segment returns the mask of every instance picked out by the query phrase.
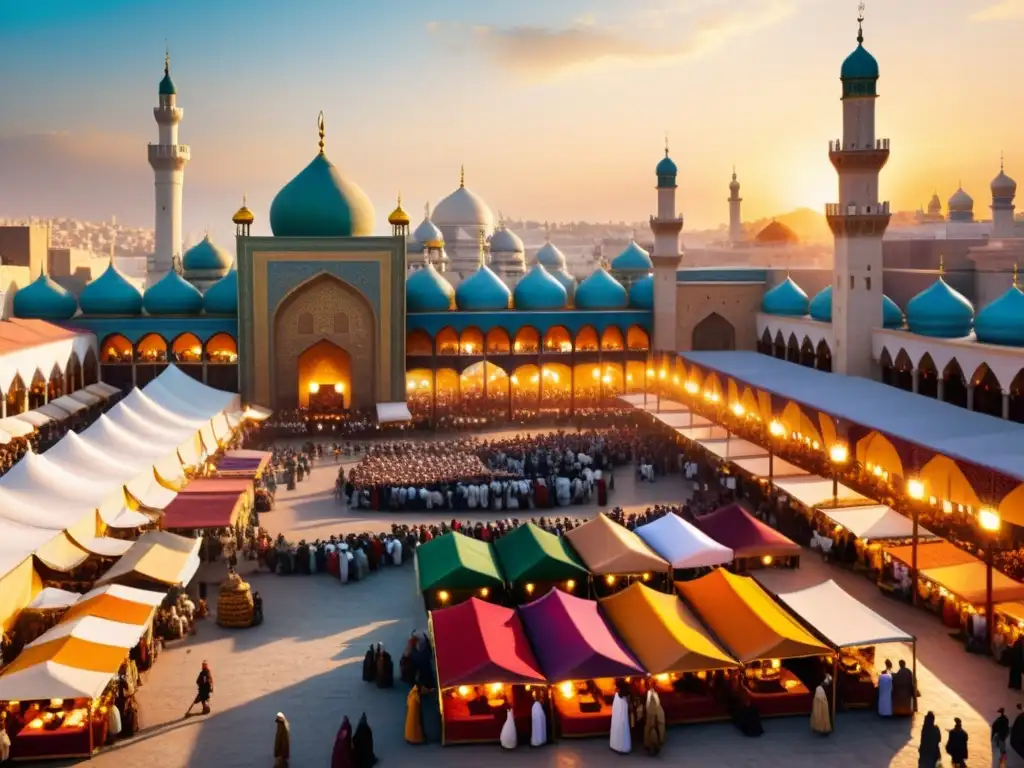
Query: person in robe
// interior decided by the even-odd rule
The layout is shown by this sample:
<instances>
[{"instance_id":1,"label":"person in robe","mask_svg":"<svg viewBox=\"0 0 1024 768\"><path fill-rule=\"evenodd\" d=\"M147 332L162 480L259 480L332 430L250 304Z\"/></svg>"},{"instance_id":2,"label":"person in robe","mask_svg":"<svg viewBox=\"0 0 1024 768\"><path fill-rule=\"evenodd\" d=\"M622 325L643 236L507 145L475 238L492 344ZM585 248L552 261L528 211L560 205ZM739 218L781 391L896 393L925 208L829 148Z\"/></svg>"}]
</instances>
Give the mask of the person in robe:
<instances>
[{"instance_id":1,"label":"person in robe","mask_svg":"<svg viewBox=\"0 0 1024 768\"><path fill-rule=\"evenodd\" d=\"M609 746L612 750L621 754L628 754L631 750L631 743L628 692L625 688L625 683L620 681L613 699Z\"/></svg>"},{"instance_id":2,"label":"person in robe","mask_svg":"<svg viewBox=\"0 0 1024 768\"><path fill-rule=\"evenodd\" d=\"M107 724L108 744L112 743L121 735L122 729L122 723L121 712L116 704L112 704L108 710Z\"/></svg>"},{"instance_id":3,"label":"person in robe","mask_svg":"<svg viewBox=\"0 0 1024 768\"><path fill-rule=\"evenodd\" d=\"M509 750L515 749L518 743L518 739L512 707L507 709L506 719L500 733L500 743L503 748Z\"/></svg>"},{"instance_id":4,"label":"person in robe","mask_svg":"<svg viewBox=\"0 0 1024 768\"><path fill-rule=\"evenodd\" d=\"M945 748L946 753L950 756L954 768L966 768L966 761L968 757L968 734L962 729L962 722L960 718L954 718L954 728L949 731Z\"/></svg>"},{"instance_id":5,"label":"person in robe","mask_svg":"<svg viewBox=\"0 0 1024 768\"><path fill-rule=\"evenodd\" d=\"M935 768L941 760L941 732L935 721L935 715L930 710L925 716L921 731L919 745L919 768Z\"/></svg>"},{"instance_id":6,"label":"person in robe","mask_svg":"<svg viewBox=\"0 0 1024 768\"><path fill-rule=\"evenodd\" d=\"M353 746L356 768L373 768L379 760L374 751L374 747L372 730L368 724L367 717L363 712L356 728L353 738Z\"/></svg>"},{"instance_id":7,"label":"person in robe","mask_svg":"<svg viewBox=\"0 0 1024 768\"><path fill-rule=\"evenodd\" d=\"M763 735L764 731L761 721L759 712L754 704L750 704L740 708L734 712L734 722L743 735L749 737L759 737Z\"/></svg>"},{"instance_id":8,"label":"person in robe","mask_svg":"<svg viewBox=\"0 0 1024 768\"><path fill-rule=\"evenodd\" d=\"M898 663L898 669L893 676L893 714L902 717L912 717L914 710L914 703L917 695L916 682L911 671L907 666L905 661L901 659Z\"/></svg>"},{"instance_id":9,"label":"person in robe","mask_svg":"<svg viewBox=\"0 0 1024 768\"><path fill-rule=\"evenodd\" d=\"M1010 723L1003 708L999 708L997 718L992 722L991 727L992 761L995 768L1005 765L1007 757L1007 744L1010 734Z\"/></svg>"},{"instance_id":10,"label":"person in robe","mask_svg":"<svg viewBox=\"0 0 1024 768\"><path fill-rule=\"evenodd\" d=\"M1010 735L1010 744L1014 751L1024 760L1024 705L1019 703L1016 705L1017 713L1012 725Z\"/></svg>"},{"instance_id":11,"label":"person in robe","mask_svg":"<svg viewBox=\"0 0 1024 768\"><path fill-rule=\"evenodd\" d=\"M417 633L414 630L411 635L400 659L399 666L400 679L404 683L410 685L415 684L417 672L413 657L415 652L418 641Z\"/></svg>"},{"instance_id":12,"label":"person in robe","mask_svg":"<svg viewBox=\"0 0 1024 768\"><path fill-rule=\"evenodd\" d=\"M196 680L197 695L185 714L186 718L190 716L192 710L196 704L202 704L202 714L208 714L211 710L209 702L212 696L214 684L212 672L207 662L203 660L201 670Z\"/></svg>"},{"instance_id":13,"label":"person in robe","mask_svg":"<svg viewBox=\"0 0 1024 768\"><path fill-rule=\"evenodd\" d=\"M376 672L375 677L376 683L379 688L388 688L393 687L394 681L394 667L392 657L385 649L382 643L378 643L377 647L376 662Z\"/></svg>"},{"instance_id":14,"label":"person in robe","mask_svg":"<svg viewBox=\"0 0 1024 768\"><path fill-rule=\"evenodd\" d=\"M877 684L877 693L878 697L877 710L879 716L884 717L891 717L893 713L893 680L891 672L891 662L886 659L884 669L880 675Z\"/></svg>"},{"instance_id":15,"label":"person in robe","mask_svg":"<svg viewBox=\"0 0 1024 768\"><path fill-rule=\"evenodd\" d=\"M6 729L6 722L7 712L0 712L0 763L7 761L10 756L11 741Z\"/></svg>"},{"instance_id":16,"label":"person in robe","mask_svg":"<svg viewBox=\"0 0 1024 768\"><path fill-rule=\"evenodd\" d=\"M659 696L653 685L647 690L643 741L645 749L649 755L654 756L659 754L665 742L666 736L666 727L665 714L661 704Z\"/></svg>"},{"instance_id":17,"label":"person in robe","mask_svg":"<svg viewBox=\"0 0 1024 768\"><path fill-rule=\"evenodd\" d=\"M275 716L276 726L276 730L274 744L274 768L288 768L290 756L290 726L283 713L279 712Z\"/></svg>"},{"instance_id":18,"label":"person in robe","mask_svg":"<svg viewBox=\"0 0 1024 768\"><path fill-rule=\"evenodd\" d=\"M356 764L354 750L352 740L352 729L348 717L344 716L338 732L332 752L331 764L331 768L354 768Z\"/></svg>"},{"instance_id":19,"label":"person in robe","mask_svg":"<svg viewBox=\"0 0 1024 768\"><path fill-rule=\"evenodd\" d=\"M1014 690L1020 691L1024 682L1024 635L1020 635L1016 640L1011 647L1009 651L1009 675L1008 688Z\"/></svg>"},{"instance_id":20,"label":"person in robe","mask_svg":"<svg viewBox=\"0 0 1024 768\"><path fill-rule=\"evenodd\" d=\"M406 742L413 745L423 744L426 740L422 723L421 696L420 687L414 684L407 697L406 704L406 713L404 733Z\"/></svg>"},{"instance_id":21,"label":"person in robe","mask_svg":"<svg viewBox=\"0 0 1024 768\"><path fill-rule=\"evenodd\" d=\"M371 644L364 658L362 672L362 680L365 682L374 682L376 675L376 650L375 645Z\"/></svg>"},{"instance_id":22,"label":"person in robe","mask_svg":"<svg viewBox=\"0 0 1024 768\"><path fill-rule=\"evenodd\" d=\"M547 742L547 718L544 706L541 701L539 694L535 695L533 704L531 708L531 738L530 742L533 747L544 746Z\"/></svg>"},{"instance_id":23,"label":"person in robe","mask_svg":"<svg viewBox=\"0 0 1024 768\"><path fill-rule=\"evenodd\" d=\"M830 706L826 691L832 682L831 676L826 675L822 682L816 687L812 703L811 722L811 731L823 735L831 734L832 728Z\"/></svg>"},{"instance_id":24,"label":"person in robe","mask_svg":"<svg viewBox=\"0 0 1024 768\"><path fill-rule=\"evenodd\" d=\"M428 743L442 743L443 736L442 718L438 691L433 682L432 676L427 684L420 680L419 684L422 727L423 736Z\"/></svg>"}]
</instances>

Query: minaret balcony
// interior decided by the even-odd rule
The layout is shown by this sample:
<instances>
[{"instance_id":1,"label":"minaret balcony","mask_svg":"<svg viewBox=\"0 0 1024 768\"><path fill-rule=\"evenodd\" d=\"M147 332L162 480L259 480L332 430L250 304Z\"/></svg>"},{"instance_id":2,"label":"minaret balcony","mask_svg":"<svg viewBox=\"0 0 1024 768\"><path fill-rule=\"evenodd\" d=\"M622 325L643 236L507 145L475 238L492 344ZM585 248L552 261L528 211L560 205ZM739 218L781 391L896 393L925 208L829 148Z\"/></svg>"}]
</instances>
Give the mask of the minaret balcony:
<instances>
[{"instance_id":1,"label":"minaret balcony","mask_svg":"<svg viewBox=\"0 0 1024 768\"><path fill-rule=\"evenodd\" d=\"M167 105L161 105L153 109L155 119L157 123L163 125L180 123L183 117L183 109L175 106Z\"/></svg>"},{"instance_id":2,"label":"minaret balcony","mask_svg":"<svg viewBox=\"0 0 1024 768\"><path fill-rule=\"evenodd\" d=\"M148 146L148 156L150 160L180 160L186 162L190 161L190 147L187 145L170 145L154 144L150 143Z\"/></svg>"},{"instance_id":3,"label":"minaret balcony","mask_svg":"<svg viewBox=\"0 0 1024 768\"><path fill-rule=\"evenodd\" d=\"M661 231L681 230L684 224L684 219L681 213L674 218L666 218L650 216L650 226L652 231L663 230Z\"/></svg>"},{"instance_id":4,"label":"minaret balcony","mask_svg":"<svg viewBox=\"0 0 1024 768\"><path fill-rule=\"evenodd\" d=\"M890 205L887 201L879 203L866 205L829 203L825 207L826 218L833 235L837 237L870 237L883 235L891 219Z\"/></svg>"},{"instance_id":5,"label":"minaret balcony","mask_svg":"<svg viewBox=\"0 0 1024 768\"><path fill-rule=\"evenodd\" d=\"M887 163L890 151L890 139L876 139L873 145L869 144L859 144L855 142L843 142L837 139L829 142L829 154L830 160L837 171L850 170L858 171L863 170L871 170L880 171Z\"/></svg>"}]
</instances>

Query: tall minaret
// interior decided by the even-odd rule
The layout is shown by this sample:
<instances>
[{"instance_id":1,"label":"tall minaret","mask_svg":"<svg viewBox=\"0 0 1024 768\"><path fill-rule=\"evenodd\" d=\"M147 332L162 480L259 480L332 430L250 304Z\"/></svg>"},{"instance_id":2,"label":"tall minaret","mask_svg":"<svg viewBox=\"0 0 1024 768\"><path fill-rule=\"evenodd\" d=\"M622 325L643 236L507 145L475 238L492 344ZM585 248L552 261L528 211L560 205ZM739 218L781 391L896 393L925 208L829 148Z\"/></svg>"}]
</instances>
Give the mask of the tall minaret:
<instances>
[{"instance_id":1,"label":"tall minaret","mask_svg":"<svg viewBox=\"0 0 1024 768\"><path fill-rule=\"evenodd\" d=\"M1001 156L999 175L991 183L992 205L992 232L990 238L998 240L1014 238L1015 234L1014 200L1016 192L1016 182L1005 174L1003 159Z\"/></svg>"},{"instance_id":2,"label":"tall minaret","mask_svg":"<svg viewBox=\"0 0 1024 768\"><path fill-rule=\"evenodd\" d=\"M154 116L159 128L159 143L148 145L148 159L155 176L155 250L148 262L148 280L151 284L167 273L181 256L182 238L182 211L183 171L190 158L190 147L178 143L178 126L183 116L183 110L176 105L176 89L170 75L169 53L165 53L164 76L159 85L159 106L154 108Z\"/></svg>"},{"instance_id":3,"label":"tall minaret","mask_svg":"<svg viewBox=\"0 0 1024 768\"><path fill-rule=\"evenodd\" d=\"M677 287L676 274L681 258L679 239L683 224L683 216L676 211L677 167L669 156L668 142L666 137L665 155L656 168L658 203L658 215L650 217L650 227L654 236L654 246L651 256L654 268L654 352L665 353L677 351L676 302Z\"/></svg>"},{"instance_id":4,"label":"tall minaret","mask_svg":"<svg viewBox=\"0 0 1024 768\"><path fill-rule=\"evenodd\" d=\"M830 159L839 176L839 202L826 204L826 216L835 241L832 325L834 338L833 369L837 373L867 377L873 375L872 330L883 327L883 272L882 239L890 219L889 203L879 201L879 174L889 158L889 140L875 137L875 108L879 70L876 60L863 46L863 3L858 18L858 47L842 64L843 139L830 142Z\"/></svg>"},{"instance_id":5,"label":"tall minaret","mask_svg":"<svg viewBox=\"0 0 1024 768\"><path fill-rule=\"evenodd\" d=\"M729 243L734 245L742 242L742 230L741 207L742 199L739 195L740 187L734 165L731 181L729 185L730 195L728 199L729 205Z\"/></svg>"}]
</instances>

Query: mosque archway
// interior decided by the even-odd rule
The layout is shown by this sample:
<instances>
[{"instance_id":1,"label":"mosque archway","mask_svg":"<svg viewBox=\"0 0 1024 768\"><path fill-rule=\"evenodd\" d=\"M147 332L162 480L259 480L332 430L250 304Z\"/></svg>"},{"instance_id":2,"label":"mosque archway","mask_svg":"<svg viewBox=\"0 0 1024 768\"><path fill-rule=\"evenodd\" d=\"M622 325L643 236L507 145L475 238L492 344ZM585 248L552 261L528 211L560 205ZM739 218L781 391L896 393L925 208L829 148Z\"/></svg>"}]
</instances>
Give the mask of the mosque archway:
<instances>
[{"instance_id":1,"label":"mosque archway","mask_svg":"<svg viewBox=\"0 0 1024 768\"><path fill-rule=\"evenodd\" d=\"M48 382L47 378L38 368L34 373L28 389L28 410L33 410L45 404L46 400L47 386Z\"/></svg>"},{"instance_id":2,"label":"mosque archway","mask_svg":"<svg viewBox=\"0 0 1024 768\"><path fill-rule=\"evenodd\" d=\"M626 367L626 389L627 393L642 393L645 388L645 382L647 366L645 362L632 360L627 362Z\"/></svg>"},{"instance_id":3,"label":"mosque archway","mask_svg":"<svg viewBox=\"0 0 1024 768\"><path fill-rule=\"evenodd\" d=\"M601 370L599 365L595 363L578 363L573 370L574 391L576 407L590 407L596 404L599 396Z\"/></svg>"},{"instance_id":4,"label":"mosque archway","mask_svg":"<svg viewBox=\"0 0 1024 768\"><path fill-rule=\"evenodd\" d=\"M460 350L460 354L468 356L478 356L483 354L484 346L484 333L478 328L474 327L467 328L461 333L459 342Z\"/></svg>"},{"instance_id":5,"label":"mosque archway","mask_svg":"<svg viewBox=\"0 0 1024 768\"><path fill-rule=\"evenodd\" d=\"M639 326L634 325L627 328L626 341L628 351L649 351L650 347L649 337L646 331Z\"/></svg>"},{"instance_id":6,"label":"mosque archway","mask_svg":"<svg viewBox=\"0 0 1024 768\"><path fill-rule=\"evenodd\" d=\"M168 352L167 344L164 338L158 334L152 333L141 338L135 346L136 371L135 378L136 386L141 387L153 380L166 368Z\"/></svg>"},{"instance_id":7,"label":"mosque archway","mask_svg":"<svg viewBox=\"0 0 1024 768\"><path fill-rule=\"evenodd\" d=\"M599 338L596 330L593 326L587 325L580 329L575 340L574 347L576 352L597 352L599 348Z\"/></svg>"},{"instance_id":8,"label":"mosque archway","mask_svg":"<svg viewBox=\"0 0 1024 768\"><path fill-rule=\"evenodd\" d=\"M461 373L459 377L459 390L460 402L464 405L473 406L476 411L482 406L488 409L498 406L503 410L507 405L507 396L508 392L507 375L503 369L496 365L485 361L479 361L467 366Z\"/></svg>"},{"instance_id":9,"label":"mosque archway","mask_svg":"<svg viewBox=\"0 0 1024 768\"><path fill-rule=\"evenodd\" d=\"M815 357L815 367L819 370L826 372L832 372L832 358L831 351L827 342L823 338L817 346Z\"/></svg>"},{"instance_id":10,"label":"mosque archway","mask_svg":"<svg viewBox=\"0 0 1024 768\"><path fill-rule=\"evenodd\" d=\"M101 374L103 381L125 390L131 389L134 385L134 346L130 340L119 333L105 337L100 345Z\"/></svg>"},{"instance_id":11,"label":"mosque archway","mask_svg":"<svg viewBox=\"0 0 1024 768\"><path fill-rule=\"evenodd\" d=\"M625 342L621 330L615 326L609 326L601 333L600 348L602 352L613 352L625 350Z\"/></svg>"},{"instance_id":12,"label":"mosque archway","mask_svg":"<svg viewBox=\"0 0 1024 768\"><path fill-rule=\"evenodd\" d=\"M206 381L210 386L227 391L237 392L239 388L238 379L238 365L237 342L233 337L226 333L219 333L210 337L204 346L205 359L207 363L206 372Z\"/></svg>"},{"instance_id":13,"label":"mosque archway","mask_svg":"<svg viewBox=\"0 0 1024 768\"><path fill-rule=\"evenodd\" d=\"M540 345L540 335L537 329L530 326L522 326L516 333L513 345L513 352L516 354L535 354L539 351Z\"/></svg>"},{"instance_id":14,"label":"mosque archway","mask_svg":"<svg viewBox=\"0 0 1024 768\"><path fill-rule=\"evenodd\" d=\"M879 358L879 364L881 375L881 379L882 383L892 386L896 386L895 381L895 372L893 366L893 361L887 348L883 348Z\"/></svg>"},{"instance_id":15,"label":"mosque archway","mask_svg":"<svg viewBox=\"0 0 1024 768\"><path fill-rule=\"evenodd\" d=\"M83 378L82 379L83 368L77 352L73 351L70 356L65 370L66 392L74 392L84 387Z\"/></svg>"},{"instance_id":16,"label":"mosque archway","mask_svg":"<svg viewBox=\"0 0 1024 768\"><path fill-rule=\"evenodd\" d=\"M425 390L429 394L433 386L437 409L438 413L448 414L453 412L458 402L459 388L459 375L454 369L448 368L438 369L433 380L428 376L418 381L418 388Z\"/></svg>"},{"instance_id":17,"label":"mosque archway","mask_svg":"<svg viewBox=\"0 0 1024 768\"><path fill-rule=\"evenodd\" d=\"M435 343L438 355L455 355L459 353L459 336L453 328L449 327L445 327L439 331L435 339Z\"/></svg>"},{"instance_id":18,"label":"mosque archway","mask_svg":"<svg viewBox=\"0 0 1024 768\"><path fill-rule=\"evenodd\" d=\"M433 341L427 332L419 329L416 329L409 332L406 339L406 354L412 356L421 356L428 357L433 354Z\"/></svg>"},{"instance_id":19,"label":"mosque archway","mask_svg":"<svg viewBox=\"0 0 1024 768\"><path fill-rule=\"evenodd\" d=\"M983 363L974 373L971 380L973 392L971 405L974 411L1002 418L1002 388L998 379L988 366Z\"/></svg>"},{"instance_id":20,"label":"mosque archway","mask_svg":"<svg viewBox=\"0 0 1024 768\"><path fill-rule=\"evenodd\" d=\"M816 367L816 354L814 346L808 337L805 337L800 348L800 365L811 368Z\"/></svg>"},{"instance_id":21,"label":"mosque archway","mask_svg":"<svg viewBox=\"0 0 1024 768\"><path fill-rule=\"evenodd\" d=\"M11 416L25 412L28 408L27 388L20 375L15 375L6 393L6 415Z\"/></svg>"},{"instance_id":22,"label":"mosque archway","mask_svg":"<svg viewBox=\"0 0 1024 768\"><path fill-rule=\"evenodd\" d=\"M91 347L87 351L82 366L82 377L83 387L97 383L99 381L98 374L98 368L96 351Z\"/></svg>"},{"instance_id":23,"label":"mosque archway","mask_svg":"<svg viewBox=\"0 0 1024 768\"><path fill-rule=\"evenodd\" d=\"M299 406L320 412L338 411L350 407L349 394L352 389L352 359L350 353L336 344L326 339L315 342L300 353L297 359Z\"/></svg>"},{"instance_id":24,"label":"mosque archway","mask_svg":"<svg viewBox=\"0 0 1024 768\"><path fill-rule=\"evenodd\" d=\"M431 405L433 372L427 368L417 368L406 371L406 399L408 407L414 416L425 417L430 413Z\"/></svg>"},{"instance_id":25,"label":"mosque archway","mask_svg":"<svg viewBox=\"0 0 1024 768\"><path fill-rule=\"evenodd\" d=\"M573 352L573 347L571 337L568 329L562 326L554 326L545 332L543 340L543 351L546 353L554 353L567 354Z\"/></svg>"},{"instance_id":26,"label":"mosque archway","mask_svg":"<svg viewBox=\"0 0 1024 768\"><path fill-rule=\"evenodd\" d=\"M894 382L895 386L906 391L913 391L914 369L914 364L909 355L904 349L900 349L894 362L893 370Z\"/></svg>"},{"instance_id":27,"label":"mosque archway","mask_svg":"<svg viewBox=\"0 0 1024 768\"><path fill-rule=\"evenodd\" d=\"M937 398L939 374L930 354L925 353L920 360L918 364L918 393L933 398Z\"/></svg>"},{"instance_id":28,"label":"mosque archway","mask_svg":"<svg viewBox=\"0 0 1024 768\"><path fill-rule=\"evenodd\" d=\"M727 351L736 349L736 333L733 324L716 312L712 312L694 326L691 337L691 348L695 351Z\"/></svg>"},{"instance_id":29,"label":"mosque archway","mask_svg":"<svg viewBox=\"0 0 1024 768\"><path fill-rule=\"evenodd\" d=\"M537 410L539 406L540 385L539 368L532 364L517 367L510 378L512 390L513 410Z\"/></svg>"},{"instance_id":30,"label":"mosque archway","mask_svg":"<svg viewBox=\"0 0 1024 768\"><path fill-rule=\"evenodd\" d=\"M47 383L47 401L51 401L68 393L67 385L65 373L59 365L55 364L50 372Z\"/></svg>"},{"instance_id":31,"label":"mosque archway","mask_svg":"<svg viewBox=\"0 0 1024 768\"><path fill-rule=\"evenodd\" d=\"M190 332L181 334L173 339L169 349L169 359L185 373L198 381L203 382L203 361L204 357L202 341L196 335Z\"/></svg>"},{"instance_id":32,"label":"mosque archway","mask_svg":"<svg viewBox=\"0 0 1024 768\"><path fill-rule=\"evenodd\" d=\"M486 350L488 355L506 355L511 353L511 340L507 330L497 327L489 330L486 335L485 342Z\"/></svg>"},{"instance_id":33,"label":"mosque archway","mask_svg":"<svg viewBox=\"0 0 1024 768\"><path fill-rule=\"evenodd\" d=\"M773 345L770 331L766 328L759 340L758 345L758 352L769 356L773 355Z\"/></svg>"},{"instance_id":34,"label":"mosque archway","mask_svg":"<svg viewBox=\"0 0 1024 768\"><path fill-rule=\"evenodd\" d=\"M785 360L787 355L787 350L785 338L783 336L781 331L778 331L775 336L774 345L774 356L778 359Z\"/></svg>"},{"instance_id":35,"label":"mosque archway","mask_svg":"<svg viewBox=\"0 0 1024 768\"><path fill-rule=\"evenodd\" d=\"M964 373L958 361L954 357L946 366L943 371L943 388L942 399L946 402L963 408L967 408L967 391Z\"/></svg>"},{"instance_id":36,"label":"mosque archway","mask_svg":"<svg viewBox=\"0 0 1024 768\"><path fill-rule=\"evenodd\" d=\"M1007 414L1009 419L1019 423L1024 423L1024 369L1021 369L1017 374L1006 391L1008 398L1008 409Z\"/></svg>"},{"instance_id":37,"label":"mosque archway","mask_svg":"<svg viewBox=\"0 0 1024 768\"><path fill-rule=\"evenodd\" d=\"M786 361L793 363L800 363L800 345L795 334L790 334L786 347Z\"/></svg>"},{"instance_id":38,"label":"mosque archway","mask_svg":"<svg viewBox=\"0 0 1024 768\"><path fill-rule=\"evenodd\" d=\"M570 408L572 375L571 369L568 365L560 363L546 363L541 366L540 374L543 385L541 392L542 396L541 404L543 408L564 410L566 411Z\"/></svg>"}]
</instances>

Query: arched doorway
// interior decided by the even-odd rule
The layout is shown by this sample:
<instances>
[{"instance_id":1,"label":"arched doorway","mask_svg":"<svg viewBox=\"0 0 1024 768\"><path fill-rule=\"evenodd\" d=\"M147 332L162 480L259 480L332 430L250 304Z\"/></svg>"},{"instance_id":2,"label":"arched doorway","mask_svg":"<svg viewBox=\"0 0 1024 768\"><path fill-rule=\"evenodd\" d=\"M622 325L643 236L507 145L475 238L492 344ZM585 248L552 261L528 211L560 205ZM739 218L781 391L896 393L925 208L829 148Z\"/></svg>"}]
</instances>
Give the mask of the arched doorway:
<instances>
[{"instance_id":1,"label":"arched doorway","mask_svg":"<svg viewBox=\"0 0 1024 768\"><path fill-rule=\"evenodd\" d=\"M326 386L331 390L342 384L345 408L371 407L378 401L377 324L372 307L358 290L333 275L321 274L296 288L279 304L274 316L273 373L273 399L278 409L310 404L310 394L319 394L319 387ZM325 390L323 397L313 399L314 403L333 402ZM309 391L317 384L317 392Z\"/></svg>"},{"instance_id":2,"label":"arched doorway","mask_svg":"<svg viewBox=\"0 0 1024 768\"><path fill-rule=\"evenodd\" d=\"M693 351L715 351L736 350L736 334L734 326L727 320L716 312L712 312L699 322L694 328L692 332L691 346Z\"/></svg>"},{"instance_id":3,"label":"arched doorway","mask_svg":"<svg viewBox=\"0 0 1024 768\"><path fill-rule=\"evenodd\" d=\"M350 354L344 349L328 340L321 340L308 347L299 354L297 362L299 405L320 412L341 410L349 407L349 397L352 390L352 360Z\"/></svg>"},{"instance_id":4,"label":"arched doorway","mask_svg":"<svg viewBox=\"0 0 1024 768\"><path fill-rule=\"evenodd\" d=\"M237 344L235 339L227 333L222 332L213 335L205 343L204 351L207 364L207 383L215 388L234 392L238 392L238 363Z\"/></svg>"}]
</instances>

